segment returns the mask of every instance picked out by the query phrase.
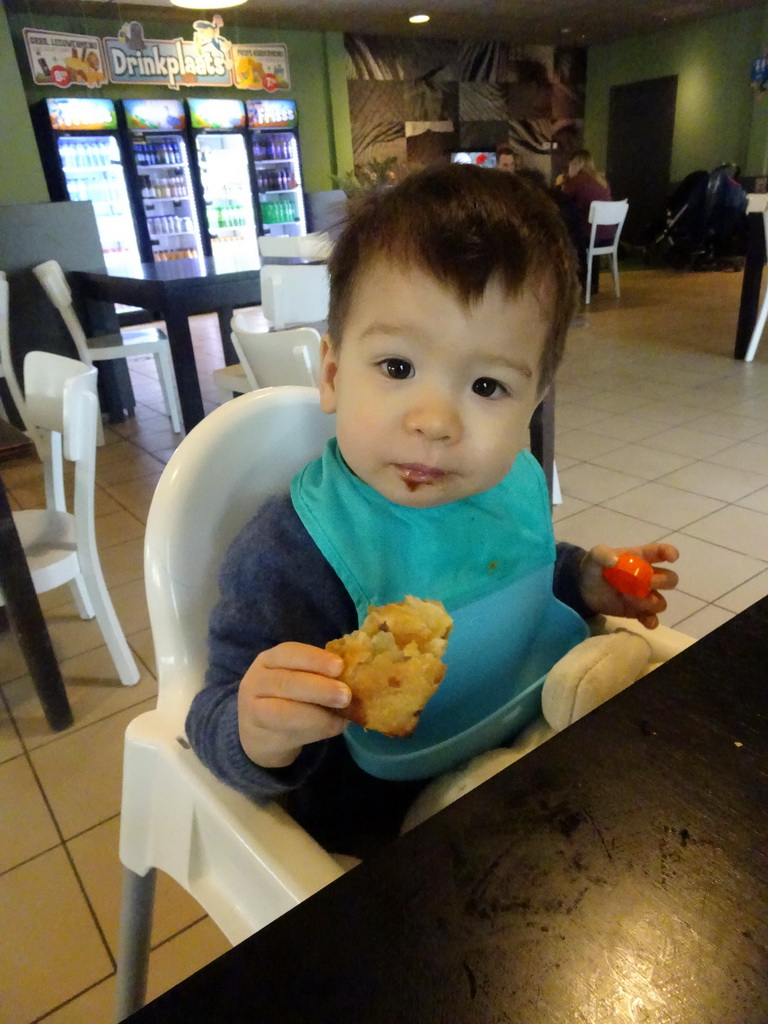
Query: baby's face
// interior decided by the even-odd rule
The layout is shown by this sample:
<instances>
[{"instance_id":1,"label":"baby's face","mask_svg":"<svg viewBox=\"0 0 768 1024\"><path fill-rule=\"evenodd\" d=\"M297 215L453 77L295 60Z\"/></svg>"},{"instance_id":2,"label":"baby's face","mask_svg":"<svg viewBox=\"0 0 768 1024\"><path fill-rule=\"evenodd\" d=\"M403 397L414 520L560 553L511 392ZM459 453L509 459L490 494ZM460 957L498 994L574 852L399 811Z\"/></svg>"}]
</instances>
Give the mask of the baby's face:
<instances>
[{"instance_id":1,"label":"baby's face","mask_svg":"<svg viewBox=\"0 0 768 1024\"><path fill-rule=\"evenodd\" d=\"M321 402L324 411L337 413L337 439L346 464L360 478L395 503L411 507L434 507L490 489L505 477L520 450L528 445L528 424L537 403L538 369L547 329L537 297L530 290L511 300L497 284L491 284L480 301L465 308L452 292L428 274L378 261L361 274L349 309L339 353L335 356L325 338L322 351Z\"/></svg>"}]
</instances>

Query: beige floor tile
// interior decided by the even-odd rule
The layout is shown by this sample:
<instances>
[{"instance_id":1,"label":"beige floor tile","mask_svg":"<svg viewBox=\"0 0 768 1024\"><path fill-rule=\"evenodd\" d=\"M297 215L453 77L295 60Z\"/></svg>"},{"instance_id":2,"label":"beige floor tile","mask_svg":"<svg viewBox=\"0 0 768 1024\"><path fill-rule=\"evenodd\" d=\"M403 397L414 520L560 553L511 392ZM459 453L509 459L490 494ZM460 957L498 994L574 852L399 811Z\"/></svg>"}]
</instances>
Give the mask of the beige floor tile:
<instances>
[{"instance_id":1,"label":"beige floor tile","mask_svg":"<svg viewBox=\"0 0 768 1024\"><path fill-rule=\"evenodd\" d=\"M583 404L561 402L559 394L556 403L556 422L558 430L586 427L611 415L607 412L595 409Z\"/></svg>"},{"instance_id":2,"label":"beige floor tile","mask_svg":"<svg viewBox=\"0 0 768 1024\"><path fill-rule=\"evenodd\" d=\"M594 506L555 523L555 539L580 545L588 549L597 544L604 544L617 547L636 546L661 539L667 531L663 528L629 516L598 506Z\"/></svg>"},{"instance_id":3,"label":"beige floor tile","mask_svg":"<svg viewBox=\"0 0 768 1024\"><path fill-rule=\"evenodd\" d=\"M702 608L706 606L706 602L680 590L676 589L671 591L664 591L664 597L667 603L667 609L662 613L661 620L664 625L676 627L678 623L687 618ZM677 571L677 562L674 567Z\"/></svg>"},{"instance_id":4,"label":"beige floor tile","mask_svg":"<svg viewBox=\"0 0 768 1024\"><path fill-rule=\"evenodd\" d=\"M60 839L39 787L26 757L22 755L0 766L0 874L57 845Z\"/></svg>"},{"instance_id":5,"label":"beige floor tile","mask_svg":"<svg viewBox=\"0 0 768 1024\"><path fill-rule=\"evenodd\" d=\"M119 838L119 819L115 818L69 841L67 845L94 911L112 951L116 956L117 948L122 870L118 852ZM163 872L158 872L151 941L153 948L206 916L199 904L182 888Z\"/></svg>"},{"instance_id":6,"label":"beige floor tile","mask_svg":"<svg viewBox=\"0 0 768 1024\"><path fill-rule=\"evenodd\" d=\"M675 570L680 578L680 587L684 591L707 602L713 602L767 568L766 562L724 548L692 537L684 533L673 533L660 538L676 546L680 552L680 559L675 564Z\"/></svg>"},{"instance_id":7,"label":"beige floor tile","mask_svg":"<svg viewBox=\"0 0 768 1024\"><path fill-rule=\"evenodd\" d=\"M603 411L607 414L624 414L643 407L646 403L646 397L635 389L629 390L613 390L594 393L587 393L583 398L577 393L583 389L575 387L573 400L583 404L591 410ZM560 391L558 387L556 394L559 405Z\"/></svg>"},{"instance_id":8,"label":"beige floor tile","mask_svg":"<svg viewBox=\"0 0 768 1024\"><path fill-rule=\"evenodd\" d=\"M689 458L674 453L664 452L637 444L630 444L601 455L592 457L591 462L605 468L627 473L645 480L654 480L663 474L682 468L692 462Z\"/></svg>"},{"instance_id":9,"label":"beige floor tile","mask_svg":"<svg viewBox=\"0 0 768 1024\"><path fill-rule=\"evenodd\" d=\"M148 984L148 1001L157 997L232 948L226 938L209 918L206 918L157 948L151 953Z\"/></svg>"},{"instance_id":10,"label":"beige floor tile","mask_svg":"<svg viewBox=\"0 0 768 1024\"><path fill-rule=\"evenodd\" d=\"M149 620L146 601L146 594L144 580L140 579L114 588L110 592L117 615L126 637L149 627Z\"/></svg>"},{"instance_id":11,"label":"beige floor tile","mask_svg":"<svg viewBox=\"0 0 768 1024\"><path fill-rule=\"evenodd\" d=\"M133 650L147 667L152 676L156 678L157 674L154 646L151 628L146 628L127 636L129 644Z\"/></svg>"},{"instance_id":12,"label":"beige floor tile","mask_svg":"<svg viewBox=\"0 0 768 1024\"><path fill-rule=\"evenodd\" d=\"M696 458L704 458L714 455L731 445L731 440L717 435L692 430L686 426L681 427L672 427L644 439L644 444L649 447Z\"/></svg>"},{"instance_id":13,"label":"beige floor tile","mask_svg":"<svg viewBox=\"0 0 768 1024\"><path fill-rule=\"evenodd\" d=\"M102 486L107 487L114 484L128 481L148 475L154 472L159 468L157 462L152 455L130 441L125 440L117 443L102 451L102 456L97 463L96 480Z\"/></svg>"},{"instance_id":14,"label":"beige floor tile","mask_svg":"<svg viewBox=\"0 0 768 1024\"><path fill-rule=\"evenodd\" d=\"M764 477L768 476L768 448L749 442L741 442L712 455L703 456L710 462L720 466L733 467L752 473L760 474Z\"/></svg>"},{"instance_id":15,"label":"beige floor tile","mask_svg":"<svg viewBox=\"0 0 768 1024\"><path fill-rule=\"evenodd\" d=\"M113 968L63 848L58 847L0 876L0 933L5 937L0 946L0 991L2 995L3 1019L11 1024L26 1024L108 976Z\"/></svg>"},{"instance_id":16,"label":"beige floor tile","mask_svg":"<svg viewBox=\"0 0 768 1024\"><path fill-rule=\"evenodd\" d=\"M689 429L699 429L708 433L722 435L737 440L747 440L765 431L765 422L759 419L740 416L723 412L706 414L686 424Z\"/></svg>"},{"instance_id":17,"label":"beige floor tile","mask_svg":"<svg viewBox=\"0 0 768 1024\"><path fill-rule=\"evenodd\" d=\"M641 478L586 462L564 470L559 473L560 486L563 493L580 499L586 502L599 503L638 486L644 482Z\"/></svg>"},{"instance_id":18,"label":"beige floor tile","mask_svg":"<svg viewBox=\"0 0 768 1024\"><path fill-rule=\"evenodd\" d=\"M16 757L22 753L24 748L18 736L12 720L8 712L5 704L5 700L0 697L0 764Z\"/></svg>"},{"instance_id":19,"label":"beige floor tile","mask_svg":"<svg viewBox=\"0 0 768 1024\"><path fill-rule=\"evenodd\" d=\"M49 1015L44 1017L44 1024L110 1024L114 1017L115 995L115 976L111 975L103 981L93 986L69 1001Z\"/></svg>"},{"instance_id":20,"label":"beige floor tile","mask_svg":"<svg viewBox=\"0 0 768 1024\"><path fill-rule=\"evenodd\" d=\"M9 629L0 633L0 683L17 678L27 673L27 668L20 647Z\"/></svg>"},{"instance_id":21,"label":"beige floor tile","mask_svg":"<svg viewBox=\"0 0 768 1024\"><path fill-rule=\"evenodd\" d=\"M690 523L683 529L686 534L768 562L768 515L743 507L732 505L714 512L695 522Z\"/></svg>"},{"instance_id":22,"label":"beige floor tile","mask_svg":"<svg viewBox=\"0 0 768 1024\"><path fill-rule=\"evenodd\" d=\"M116 815L120 808L123 736L130 720L154 706L153 700L135 706L86 727L61 734L53 741L32 750L30 756L63 837L68 839Z\"/></svg>"},{"instance_id":23,"label":"beige floor tile","mask_svg":"<svg viewBox=\"0 0 768 1024\"><path fill-rule=\"evenodd\" d=\"M655 420L636 413L625 413L625 414L610 416L592 423L589 429L593 432L611 438L615 438L628 442L637 442L656 434L664 428L663 424Z\"/></svg>"},{"instance_id":24,"label":"beige floor tile","mask_svg":"<svg viewBox=\"0 0 768 1024\"><path fill-rule=\"evenodd\" d=\"M671 426L684 424L700 417L701 413L700 409L687 406L682 402L675 403L663 402L654 400L630 409L633 415L657 423L660 427L664 425Z\"/></svg>"},{"instance_id":25,"label":"beige floor tile","mask_svg":"<svg viewBox=\"0 0 768 1024\"><path fill-rule=\"evenodd\" d=\"M736 504L768 515L768 486L756 491L739 500Z\"/></svg>"},{"instance_id":26,"label":"beige floor tile","mask_svg":"<svg viewBox=\"0 0 768 1024\"><path fill-rule=\"evenodd\" d=\"M561 504L553 506L552 513L552 518L554 523L561 521L579 512L591 507L591 504L580 499L563 493Z\"/></svg>"},{"instance_id":27,"label":"beige floor tile","mask_svg":"<svg viewBox=\"0 0 768 1024\"><path fill-rule=\"evenodd\" d=\"M97 546L100 556L105 549L110 546L123 543L127 540L137 538L143 539L146 525L125 508L121 508L117 511L98 518L95 524ZM111 497L115 497L113 492Z\"/></svg>"},{"instance_id":28,"label":"beige floor tile","mask_svg":"<svg viewBox=\"0 0 768 1024\"><path fill-rule=\"evenodd\" d=\"M768 483L768 475L763 476L730 466L720 466L714 468L712 462L698 461L689 465L660 476L657 482L669 485L728 502L737 501Z\"/></svg>"},{"instance_id":29,"label":"beige floor tile","mask_svg":"<svg viewBox=\"0 0 768 1024\"><path fill-rule=\"evenodd\" d=\"M114 714L156 697L157 685L155 678L139 660L140 679L135 685L125 686L120 683L107 648L103 646L62 662L61 669L75 724L67 731L75 731ZM26 676L6 684L4 690L15 723L28 750L53 741L66 733L52 732L46 722L39 702L30 679Z\"/></svg>"},{"instance_id":30,"label":"beige floor tile","mask_svg":"<svg viewBox=\"0 0 768 1024\"><path fill-rule=\"evenodd\" d=\"M723 507L723 503L707 497L678 489L652 481L603 502L607 508L672 529L680 529Z\"/></svg>"},{"instance_id":31,"label":"beige floor tile","mask_svg":"<svg viewBox=\"0 0 768 1024\"><path fill-rule=\"evenodd\" d=\"M120 505L101 487L97 485L95 488L94 499L94 513L97 518L101 516L109 515L121 510Z\"/></svg>"},{"instance_id":32,"label":"beige floor tile","mask_svg":"<svg viewBox=\"0 0 768 1024\"><path fill-rule=\"evenodd\" d=\"M143 536L139 536L105 548L100 553L100 560L104 576L109 589L143 578L143 563L144 541Z\"/></svg>"},{"instance_id":33,"label":"beige floor tile","mask_svg":"<svg viewBox=\"0 0 768 1024\"><path fill-rule=\"evenodd\" d=\"M556 455L559 459L561 454L582 461L615 449L622 446L624 442L619 438L611 438L583 429L580 428L557 433L555 447Z\"/></svg>"},{"instance_id":34,"label":"beige floor tile","mask_svg":"<svg viewBox=\"0 0 768 1024\"><path fill-rule=\"evenodd\" d=\"M687 635L699 639L711 632L732 618L732 613L714 605L710 604L686 619L679 622L676 628Z\"/></svg>"},{"instance_id":35,"label":"beige floor tile","mask_svg":"<svg viewBox=\"0 0 768 1024\"><path fill-rule=\"evenodd\" d=\"M108 492L116 501L141 522L145 524L153 495L161 474L160 467L157 472L126 483L113 485L108 488Z\"/></svg>"},{"instance_id":36,"label":"beige floor tile","mask_svg":"<svg viewBox=\"0 0 768 1024\"><path fill-rule=\"evenodd\" d=\"M743 611L757 601L768 595L768 570L765 570L731 591L723 595L717 599L717 605L735 613Z\"/></svg>"}]
</instances>

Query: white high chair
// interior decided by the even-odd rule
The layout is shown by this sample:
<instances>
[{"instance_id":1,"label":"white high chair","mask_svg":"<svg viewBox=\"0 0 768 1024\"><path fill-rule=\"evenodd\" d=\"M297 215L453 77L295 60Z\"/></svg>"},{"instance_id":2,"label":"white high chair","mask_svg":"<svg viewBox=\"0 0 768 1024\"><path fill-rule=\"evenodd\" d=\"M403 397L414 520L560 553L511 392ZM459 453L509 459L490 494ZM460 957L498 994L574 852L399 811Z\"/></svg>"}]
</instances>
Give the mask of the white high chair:
<instances>
[{"instance_id":1,"label":"white high chair","mask_svg":"<svg viewBox=\"0 0 768 1024\"><path fill-rule=\"evenodd\" d=\"M754 360L768 317L768 285L764 291L757 318L744 358L744 362L750 362ZM768 252L768 206L765 195L749 194L748 200L747 214L759 212L762 214L764 236L766 244L766 252Z\"/></svg>"},{"instance_id":2,"label":"white high chair","mask_svg":"<svg viewBox=\"0 0 768 1024\"><path fill-rule=\"evenodd\" d=\"M96 425L99 414L96 390L96 370L78 361L46 352L29 352L24 363L26 417L37 433L38 449L44 462L47 508L42 510L23 510L12 514L25 553L36 592L40 594L69 582L80 617L85 619L96 618L120 679L125 686L137 683L140 674L117 618L102 574L95 537L94 500L96 448ZM66 512L61 456L75 463L73 513Z\"/></svg>"},{"instance_id":3,"label":"white high chair","mask_svg":"<svg viewBox=\"0 0 768 1024\"><path fill-rule=\"evenodd\" d=\"M595 201L591 203L588 217L591 228L587 257L587 277L585 289L585 303L590 304L593 260L594 256L611 255L615 295L620 298L620 290L618 270L618 247L621 233L628 209L628 200L612 201ZM598 245L595 241L598 226L615 226L613 241L607 245Z\"/></svg>"},{"instance_id":4,"label":"white high chair","mask_svg":"<svg viewBox=\"0 0 768 1024\"><path fill-rule=\"evenodd\" d=\"M316 324L327 320L329 304L329 282L326 264L282 265L265 264L260 271L262 312L276 331L291 326Z\"/></svg>"},{"instance_id":5,"label":"white high chair","mask_svg":"<svg viewBox=\"0 0 768 1024\"><path fill-rule=\"evenodd\" d=\"M76 346L80 359L89 365L96 361L126 359L135 356L150 355L154 358L167 412L170 418L175 433L181 433L181 416L176 381L173 369L168 338L164 331L148 327L135 328L112 334L87 338L73 307L71 291L61 266L54 260L49 260L33 268L33 272L53 304L59 311ZM101 435L101 420L99 420L100 439Z\"/></svg>"},{"instance_id":6,"label":"white high chair","mask_svg":"<svg viewBox=\"0 0 768 1024\"><path fill-rule=\"evenodd\" d=\"M317 389L287 387L253 391L221 406L199 424L173 454L157 486L148 517L145 546L145 571L149 612L156 653L159 688L157 708L131 721L125 736L120 844L124 875L117 977L117 1020L142 1006L145 992L156 868L161 868L192 894L234 945L344 873L342 866L320 847L275 803L262 807L213 778L184 740L185 717L193 696L202 687L207 661L208 616L217 597L218 567L230 542L268 496L286 491L295 472L321 452L334 430L334 418L320 412Z\"/></svg>"},{"instance_id":7,"label":"white high chair","mask_svg":"<svg viewBox=\"0 0 768 1024\"><path fill-rule=\"evenodd\" d=\"M237 313L233 318L231 339L240 362L214 371L213 376L223 402L235 393L240 394L266 387L290 385L317 387L319 380L319 358L320 334L312 328L296 328L283 331L267 332L250 330L247 314Z\"/></svg>"}]
</instances>

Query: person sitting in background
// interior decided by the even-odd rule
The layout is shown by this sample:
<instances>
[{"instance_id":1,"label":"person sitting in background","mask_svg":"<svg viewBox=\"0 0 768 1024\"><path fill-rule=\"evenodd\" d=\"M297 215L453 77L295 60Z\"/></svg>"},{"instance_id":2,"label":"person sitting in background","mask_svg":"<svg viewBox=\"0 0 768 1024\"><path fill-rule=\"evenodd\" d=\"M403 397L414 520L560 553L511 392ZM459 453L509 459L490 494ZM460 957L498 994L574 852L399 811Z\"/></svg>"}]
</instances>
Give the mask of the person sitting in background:
<instances>
[{"instance_id":1,"label":"person sitting in background","mask_svg":"<svg viewBox=\"0 0 768 1024\"><path fill-rule=\"evenodd\" d=\"M561 186L563 193L571 198L577 207L580 216L585 248L588 247L591 228L589 221L589 210L593 201L612 201L611 189L605 177L597 171L590 151L583 149L576 152L569 162L567 175ZM609 245L613 239L615 229L610 226L598 226L596 233L596 244L601 245ZM593 261L592 286L592 294L598 291L600 257L595 257Z\"/></svg>"},{"instance_id":2,"label":"person sitting in background","mask_svg":"<svg viewBox=\"0 0 768 1024\"><path fill-rule=\"evenodd\" d=\"M496 168L507 172L514 173L517 171L517 161L515 153L509 145L503 144L496 147Z\"/></svg>"}]
</instances>

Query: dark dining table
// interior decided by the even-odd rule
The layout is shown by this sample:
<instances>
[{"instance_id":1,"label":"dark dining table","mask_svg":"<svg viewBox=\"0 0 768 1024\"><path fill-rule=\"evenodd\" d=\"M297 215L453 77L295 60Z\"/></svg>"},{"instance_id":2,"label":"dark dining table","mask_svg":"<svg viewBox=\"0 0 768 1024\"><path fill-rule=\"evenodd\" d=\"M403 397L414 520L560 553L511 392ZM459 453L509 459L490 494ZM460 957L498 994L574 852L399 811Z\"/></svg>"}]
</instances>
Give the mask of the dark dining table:
<instances>
[{"instance_id":1,"label":"dark dining table","mask_svg":"<svg viewBox=\"0 0 768 1024\"><path fill-rule=\"evenodd\" d=\"M52 729L60 730L72 725L73 718L60 670L32 580L28 565L14 521L3 481L0 475L0 584L4 597L7 621L19 644L47 721ZM34 444L26 435L5 420L0 419L0 463L35 454Z\"/></svg>"},{"instance_id":2,"label":"dark dining table","mask_svg":"<svg viewBox=\"0 0 768 1024\"><path fill-rule=\"evenodd\" d=\"M190 1020L231 1024L765 1024L768 1018L768 602L765 598L578 722L134 1014L132 1024L188 1024Z\"/></svg>"},{"instance_id":3,"label":"dark dining table","mask_svg":"<svg viewBox=\"0 0 768 1024\"><path fill-rule=\"evenodd\" d=\"M219 320L225 364L229 365L238 361L230 339L230 323L234 308L261 304L259 263L244 264L237 270L217 270L214 258L198 258L142 264L132 271L120 273L75 271L69 275L83 300L123 304L153 311L166 325L178 388L183 421L187 433L204 417L204 411L188 318L195 314L217 312Z\"/></svg>"}]
</instances>

